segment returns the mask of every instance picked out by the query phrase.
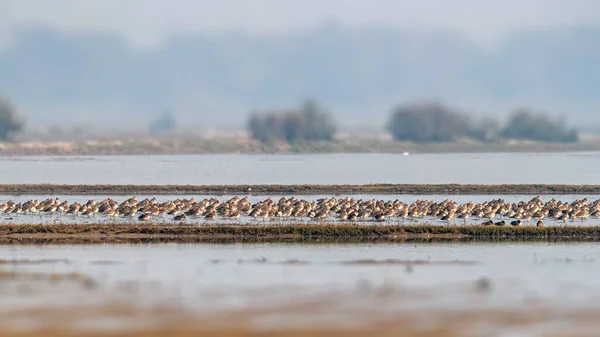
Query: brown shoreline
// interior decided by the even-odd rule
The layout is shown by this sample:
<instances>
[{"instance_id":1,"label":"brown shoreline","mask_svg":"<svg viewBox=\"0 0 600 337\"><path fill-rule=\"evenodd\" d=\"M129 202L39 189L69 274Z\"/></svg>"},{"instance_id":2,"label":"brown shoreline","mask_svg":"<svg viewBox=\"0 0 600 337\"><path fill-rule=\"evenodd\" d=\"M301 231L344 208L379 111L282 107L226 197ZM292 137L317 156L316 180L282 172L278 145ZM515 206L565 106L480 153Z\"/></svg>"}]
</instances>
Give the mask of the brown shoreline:
<instances>
[{"instance_id":1,"label":"brown shoreline","mask_svg":"<svg viewBox=\"0 0 600 337\"><path fill-rule=\"evenodd\" d=\"M438 309L420 308L391 313L370 309L368 301L364 308L343 311L335 316L331 315L331 311L350 301L376 300L386 305L392 300L401 303L412 296L419 296L401 290L377 288L370 294L364 295L354 292L345 294L349 299L341 300L335 295L326 294L316 299L311 297L289 304L274 305L263 308L246 308L221 311L211 314L198 314L175 305L167 305L140 309L130 305L118 304L109 304L94 306L75 305L64 308L42 307L25 310L17 310L1 315L5 322L0 329L0 337L53 336L83 336L87 337L120 336L143 337L172 336L181 337L202 336L255 337L259 336L288 337L342 336L346 337L371 336L444 337L467 336L480 336L491 327L500 327L513 331L534 331L540 326L557 330L557 334L545 334L545 336L591 336L587 334L576 333L584 326L584 331L596 331L598 327L598 311L594 305L590 310L586 307L565 311L540 303L530 302L514 308L477 307L466 309ZM86 327L72 322L97 322L95 318L119 322L134 323L117 329L111 326L98 326ZM39 325L30 329L12 328L10 322L25 320L38 317ZM260 323L274 317L283 319L279 325L266 326ZM316 317L321 312L337 318L337 323L330 318L320 322ZM473 290L464 290L465 296L485 294L473 286ZM553 327L551 322L560 322L559 328ZM427 317L427 325L421 323L423 317ZM299 323L293 318L300 318Z\"/></svg>"},{"instance_id":2,"label":"brown shoreline","mask_svg":"<svg viewBox=\"0 0 600 337\"><path fill-rule=\"evenodd\" d=\"M600 226L510 227L469 225L463 226L445 226L424 224L412 225L369 226L356 224L310 224L234 225L236 224L199 226L194 225L151 224L104 224L0 224L0 244L52 241L70 243L107 243L128 242L151 243L177 242L185 243L253 241L258 242L313 242L333 240L359 240L377 242L400 242L410 240L420 240L424 242L432 240L457 240L480 239L497 241L523 239L600 241Z\"/></svg>"},{"instance_id":3,"label":"brown shoreline","mask_svg":"<svg viewBox=\"0 0 600 337\"><path fill-rule=\"evenodd\" d=\"M112 139L96 140L47 140L23 139L19 141L0 144L0 156L66 156L173 155L222 154L309 154L354 153L358 154L371 153L401 154L405 152L414 153L481 153L570 152L599 151L600 142L596 136L586 137L577 143L547 143L541 142L508 140L495 143L484 143L473 141L462 141L443 143L424 143L400 142L389 139L378 139L378 134L365 138L340 135L340 138L332 141L307 141L290 144L285 142L263 143L243 135L228 137L206 138L201 136L181 135L173 135L168 137L130 136L120 135Z\"/></svg>"},{"instance_id":4,"label":"brown shoreline","mask_svg":"<svg viewBox=\"0 0 600 337\"><path fill-rule=\"evenodd\" d=\"M311 184L289 185L176 185L77 185L55 184L1 184L0 189L0 194L11 195L180 195L184 194L207 195L229 195L233 194L254 195L315 195L348 194L403 194L444 195L485 195L489 194L508 195L522 194L527 195L562 194L600 194L600 185L535 184L391 184L343 185L319 185Z\"/></svg>"}]
</instances>

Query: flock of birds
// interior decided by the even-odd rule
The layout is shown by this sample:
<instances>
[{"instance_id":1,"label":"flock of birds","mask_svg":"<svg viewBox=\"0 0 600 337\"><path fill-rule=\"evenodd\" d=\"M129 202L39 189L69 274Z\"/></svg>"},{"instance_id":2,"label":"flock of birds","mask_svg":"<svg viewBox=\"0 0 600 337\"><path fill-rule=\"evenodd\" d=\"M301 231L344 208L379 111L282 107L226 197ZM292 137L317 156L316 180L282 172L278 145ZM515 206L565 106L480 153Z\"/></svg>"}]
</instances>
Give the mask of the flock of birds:
<instances>
[{"instance_id":1,"label":"flock of birds","mask_svg":"<svg viewBox=\"0 0 600 337\"><path fill-rule=\"evenodd\" d=\"M189 218L220 219L236 220L242 217L260 220L319 220L324 222L335 220L343 222L370 221L390 221L403 222L407 220L418 221L436 220L457 225L457 220L466 224L468 219L479 221L481 225L507 225L518 226L535 221L538 226L543 226L543 220L547 219L561 222L580 220L600 216L600 200L590 201L586 198L569 202L558 201L554 199L544 202L537 196L528 201L507 202L502 199L496 199L479 203L471 202L460 204L448 199L438 202L426 200L417 200L410 204L397 200L356 199L352 197L334 198L323 198L313 201L304 200L293 197L281 197L275 202L272 197L253 203L246 197L241 198L237 196L222 202L215 198L195 199L178 199L161 202L152 197L139 200L134 196L119 203L109 197L98 202L92 199L83 204L51 198L42 201L34 200L16 203L11 200L0 204L0 211L7 215L20 215L41 216L45 215L97 217L112 219L122 218L147 222L156 219L170 218L174 221L185 221Z\"/></svg>"}]
</instances>

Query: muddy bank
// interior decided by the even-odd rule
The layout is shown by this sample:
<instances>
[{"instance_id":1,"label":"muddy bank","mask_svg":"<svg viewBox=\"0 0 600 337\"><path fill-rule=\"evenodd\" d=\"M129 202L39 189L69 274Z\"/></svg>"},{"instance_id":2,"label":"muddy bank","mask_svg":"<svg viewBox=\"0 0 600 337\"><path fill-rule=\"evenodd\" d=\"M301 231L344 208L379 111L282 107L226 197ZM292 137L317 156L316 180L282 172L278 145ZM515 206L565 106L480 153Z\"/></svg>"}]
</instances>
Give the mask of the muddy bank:
<instances>
[{"instance_id":1,"label":"muddy bank","mask_svg":"<svg viewBox=\"0 0 600 337\"><path fill-rule=\"evenodd\" d=\"M532 195L555 194L600 194L600 185L572 185L550 184L501 184L495 185L473 184L379 184L357 185L207 185L74 185L52 184L1 184L0 189L0 194L13 195L172 195L185 194L208 195L230 195L234 194L247 195L295 195L370 194L417 194L432 195L436 194L447 195L478 195L495 194L506 195L527 194Z\"/></svg>"},{"instance_id":2,"label":"muddy bank","mask_svg":"<svg viewBox=\"0 0 600 337\"><path fill-rule=\"evenodd\" d=\"M157 137L98 140L32 141L22 141L0 144L0 156L69 155L169 155L204 154L304 154L327 153L382 153L401 154L405 152L414 153L473 153L496 152L560 152L597 151L600 147L600 143L596 140L583 141L571 144L531 142L527 141L505 141L497 143L461 142L426 144L377 139L373 138L342 138L331 141L310 141L291 144L284 142L278 142L267 144L242 136L231 138L212 138L177 136L170 138L163 138Z\"/></svg>"},{"instance_id":3,"label":"muddy bank","mask_svg":"<svg viewBox=\"0 0 600 337\"><path fill-rule=\"evenodd\" d=\"M510 308L499 308L483 306L466 309L442 309L419 308L390 313L373 307L372 302L365 302L363 307L348 309L343 306L349 303L368 300L375 301L385 308L391 301L404 302L420 295L396 289L387 289L380 287L362 295L357 293L327 294L317 299L311 298L284 304L267 306L263 309L247 308L229 310L212 314L198 315L178 306L168 305L139 309L124 305L114 304L93 307L85 306L75 306L64 308L45 307L1 313L2 322L0 332L0 337L67 336L97 337L114 335L135 337L158 336L229 336L313 337L320 336L389 336L430 337L479 336L489 335L489 331L511 331L518 335L531 335L541 331L542 336L594 336L580 332L595 331L599 328L597 308L558 309L533 301ZM469 289L460 289L461 295L483 297L490 289L474 286ZM37 324L26 329L12 327L10 322L33 322ZM97 322L116 322L116 326ZM431 295L421 295L428 300ZM423 325L423 317L428 319ZM348 296L341 300L341 295Z\"/></svg>"},{"instance_id":4,"label":"muddy bank","mask_svg":"<svg viewBox=\"0 0 600 337\"><path fill-rule=\"evenodd\" d=\"M210 225L206 226L149 224L57 224L50 225L38 224L26 225L0 224L0 242L39 239L47 240L58 239L93 243L106 241L153 240L160 242L172 240L194 241L211 240L246 240L250 239L265 240L289 240L350 239L355 238L368 240L437 239L469 239L467 238L501 240L508 239L577 239L591 241L600 241L600 226L512 227L491 226L487 227L471 225L464 226L412 225L371 226L352 224L283 224L261 225Z\"/></svg>"},{"instance_id":5,"label":"muddy bank","mask_svg":"<svg viewBox=\"0 0 600 337\"><path fill-rule=\"evenodd\" d=\"M146 236L140 235L134 236L130 235L126 236L120 235L111 236L90 234L86 235L41 235L37 234L19 235L0 237L0 245L91 245L114 244L140 245L155 244L218 244L222 245L229 244L290 244L319 245L342 244L397 244L458 243L462 244L475 243L524 243L528 242L563 243L596 242L600 240L596 237L501 237L497 238L475 237L443 237L439 236L419 237L368 237L364 238L358 237L303 237L299 236L291 237L230 237L164 236Z\"/></svg>"}]
</instances>

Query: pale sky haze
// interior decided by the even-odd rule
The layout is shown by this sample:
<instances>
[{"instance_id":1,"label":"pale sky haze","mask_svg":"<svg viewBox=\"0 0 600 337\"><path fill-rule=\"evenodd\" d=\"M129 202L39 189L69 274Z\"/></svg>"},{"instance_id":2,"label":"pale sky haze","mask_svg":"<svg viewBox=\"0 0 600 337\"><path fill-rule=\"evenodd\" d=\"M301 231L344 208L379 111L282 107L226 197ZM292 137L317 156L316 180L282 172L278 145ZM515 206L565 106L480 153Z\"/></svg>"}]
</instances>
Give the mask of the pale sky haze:
<instances>
[{"instance_id":1,"label":"pale sky haze","mask_svg":"<svg viewBox=\"0 0 600 337\"><path fill-rule=\"evenodd\" d=\"M595 0L361 0L0 0L0 35L0 39L8 37L15 27L26 25L45 25L67 31L95 31L115 33L134 43L142 45L155 44L168 35L184 32L215 32L242 30L249 34L286 34L301 29L311 28L327 22L335 22L350 26L375 25L414 29L438 29L451 30L485 43L495 41L510 31L525 29L540 29L561 25L583 25L600 23L600 1Z\"/></svg>"},{"instance_id":2,"label":"pale sky haze","mask_svg":"<svg viewBox=\"0 0 600 337\"><path fill-rule=\"evenodd\" d=\"M7 94L32 116L30 123L51 123L55 114L81 121L97 113L118 117L129 116L136 122L164 109L176 110L180 118L225 125L232 120L244 124L247 112L253 109L287 106L307 97L316 97L337 114L356 124L371 123L382 125L389 109L399 102L427 98L437 98L478 114L504 114L516 106L526 105L569 116L573 123L600 123L600 101L597 94L600 77L597 65L600 53L597 43L600 32L600 0L0 0L0 91ZM269 39L198 38L185 40L185 44L159 44L175 34L199 34L212 35L232 31L261 36L299 34L291 47L285 38ZM337 46L335 33L329 31L321 35L303 32L330 23L353 28L373 26L387 29L370 32L375 45L365 42L364 31L341 30L348 38ZM130 48L113 39L97 40L89 36L90 32L104 33L123 38L137 48ZM427 31L448 31L481 43L478 47L456 36L440 34L413 34L412 30ZM23 27L40 27L39 34L14 35ZM65 38L65 34L82 33L79 39ZM595 26L591 29L565 29L579 26ZM529 30L539 31L526 36L517 33ZM399 45L389 42L388 36L396 38ZM352 57L339 57L353 53Z\"/></svg>"}]
</instances>

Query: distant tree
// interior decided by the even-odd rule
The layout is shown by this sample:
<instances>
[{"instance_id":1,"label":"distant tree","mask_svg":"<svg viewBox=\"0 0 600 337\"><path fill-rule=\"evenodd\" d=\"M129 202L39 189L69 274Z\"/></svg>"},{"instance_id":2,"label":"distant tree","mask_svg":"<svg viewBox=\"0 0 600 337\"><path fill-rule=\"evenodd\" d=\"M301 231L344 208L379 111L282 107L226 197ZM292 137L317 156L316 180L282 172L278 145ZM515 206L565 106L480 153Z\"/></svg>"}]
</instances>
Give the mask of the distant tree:
<instances>
[{"instance_id":1,"label":"distant tree","mask_svg":"<svg viewBox=\"0 0 600 337\"><path fill-rule=\"evenodd\" d=\"M578 141L578 131L574 129L568 129L566 120L560 119L554 121L542 112L536 112L526 108L519 108L512 113L502 131L501 136L507 139L512 139L531 140L545 142L559 142L570 143Z\"/></svg>"},{"instance_id":2,"label":"distant tree","mask_svg":"<svg viewBox=\"0 0 600 337\"><path fill-rule=\"evenodd\" d=\"M422 103L414 103L399 105L393 112L387 125L387 129L396 140L403 141L428 142L444 142L453 141L462 137L470 137L472 132L472 128L470 120L467 116L457 111L451 109L437 102L426 102Z\"/></svg>"},{"instance_id":3,"label":"distant tree","mask_svg":"<svg viewBox=\"0 0 600 337\"><path fill-rule=\"evenodd\" d=\"M5 141L10 139L12 135L22 131L24 124L23 120L19 118L16 108L8 99L0 96L0 141Z\"/></svg>"},{"instance_id":4,"label":"distant tree","mask_svg":"<svg viewBox=\"0 0 600 337\"><path fill-rule=\"evenodd\" d=\"M327 110L320 104L313 100L309 100L303 104L301 110L305 120L305 125L306 131L305 138L309 140L332 140L337 130L335 123Z\"/></svg>"},{"instance_id":5,"label":"distant tree","mask_svg":"<svg viewBox=\"0 0 600 337\"><path fill-rule=\"evenodd\" d=\"M173 116L170 112L165 112L157 118L151 122L148 129L150 134L155 135L173 132L176 126L175 118Z\"/></svg>"},{"instance_id":6,"label":"distant tree","mask_svg":"<svg viewBox=\"0 0 600 337\"><path fill-rule=\"evenodd\" d=\"M496 120L492 118L483 118L479 123L472 127L471 134L471 138L483 142L490 142L499 141L501 134L501 127L500 123Z\"/></svg>"},{"instance_id":7,"label":"distant tree","mask_svg":"<svg viewBox=\"0 0 600 337\"><path fill-rule=\"evenodd\" d=\"M306 101L299 108L286 110L272 111L261 113L254 112L250 115L247 126L252 138L265 142L280 141L292 142L306 140L332 140L336 132L336 128L335 123L330 115L321 105L314 101Z\"/></svg>"},{"instance_id":8,"label":"distant tree","mask_svg":"<svg viewBox=\"0 0 600 337\"><path fill-rule=\"evenodd\" d=\"M485 118L477 123L472 121L467 115L436 102L425 102L423 103L413 103L400 105L394 110L387 125L387 129L395 139L400 141L427 142L450 142L462 138L468 138L486 142L493 142L502 139L518 139L545 142L561 142L566 143L578 141L578 130L568 128L565 119L552 120L547 114L523 108L518 109L513 112L505 125L501 126L497 120L490 118Z\"/></svg>"}]
</instances>

